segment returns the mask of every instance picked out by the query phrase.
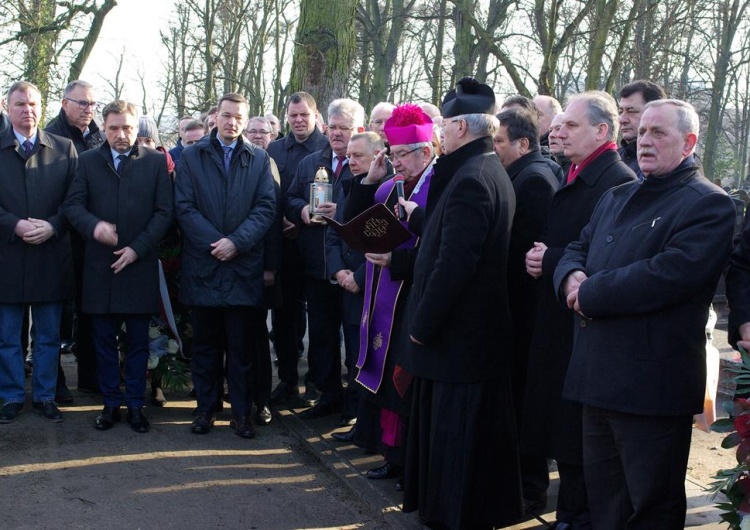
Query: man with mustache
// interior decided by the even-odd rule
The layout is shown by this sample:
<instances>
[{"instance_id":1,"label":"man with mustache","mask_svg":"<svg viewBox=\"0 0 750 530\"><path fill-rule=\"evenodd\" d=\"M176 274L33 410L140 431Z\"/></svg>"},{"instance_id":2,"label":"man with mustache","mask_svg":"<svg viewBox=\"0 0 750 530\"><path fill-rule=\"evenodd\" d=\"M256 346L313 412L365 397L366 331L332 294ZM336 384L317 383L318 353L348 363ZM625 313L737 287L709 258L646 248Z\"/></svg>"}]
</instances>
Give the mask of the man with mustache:
<instances>
[{"instance_id":1,"label":"man with mustache","mask_svg":"<svg viewBox=\"0 0 750 530\"><path fill-rule=\"evenodd\" d=\"M731 248L735 214L733 203L724 192L702 176L693 156L699 132L699 117L690 103L667 99L648 103L640 119L637 144L638 162L645 180L626 184L608 191L599 202L588 225L567 248L554 273L554 291L558 299L575 312L575 342L562 397L583 406L583 463L593 529L684 529L686 506L684 480L690 449L693 415L702 412L706 377L705 352L705 323L715 289Z\"/></svg>"}]
</instances>

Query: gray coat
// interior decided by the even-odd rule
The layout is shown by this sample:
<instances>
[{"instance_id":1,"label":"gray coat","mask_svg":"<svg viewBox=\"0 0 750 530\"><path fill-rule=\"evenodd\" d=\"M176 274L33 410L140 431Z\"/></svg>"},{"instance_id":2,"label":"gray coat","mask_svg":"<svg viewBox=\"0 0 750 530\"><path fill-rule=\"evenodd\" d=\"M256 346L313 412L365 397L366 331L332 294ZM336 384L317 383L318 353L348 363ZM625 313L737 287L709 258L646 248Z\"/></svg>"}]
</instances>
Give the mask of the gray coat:
<instances>
[{"instance_id":1,"label":"gray coat","mask_svg":"<svg viewBox=\"0 0 750 530\"><path fill-rule=\"evenodd\" d=\"M184 236L181 275L180 300L190 306L216 307L243 306L265 307L263 276L264 264L264 239L276 216L276 195L268 156L265 151L239 139L231 161L229 175L224 172L222 151L214 129L211 134L192 146L186 147L182 153L175 184L175 212ZM212 244L225 236L237 247L238 255L223 263L211 255Z\"/></svg>"},{"instance_id":2,"label":"gray coat","mask_svg":"<svg viewBox=\"0 0 750 530\"><path fill-rule=\"evenodd\" d=\"M82 152L76 176L64 206L64 212L74 227L86 241L84 264L82 309L89 314L145 314L158 312L159 296L158 271L158 245L173 221L173 193L164 155L157 151L145 148L134 148L125 162L122 178L115 171L109 144L105 143L99 149ZM94 228L100 220L116 224L119 242L116 247L105 246L93 239ZM112 252L130 246L138 255L138 259L116 275L110 267L119 257Z\"/></svg>"},{"instance_id":3,"label":"gray coat","mask_svg":"<svg viewBox=\"0 0 750 530\"><path fill-rule=\"evenodd\" d=\"M66 221L59 211L77 167L77 154L71 141L39 130L37 139L30 157L26 160L11 127L0 133L0 165L2 169L0 181L0 303L28 303L60 301L73 297L73 275L70 242ZM15 235L15 228L19 220L31 218L47 220L56 230L56 235L39 245L29 245Z\"/></svg>"}]
</instances>

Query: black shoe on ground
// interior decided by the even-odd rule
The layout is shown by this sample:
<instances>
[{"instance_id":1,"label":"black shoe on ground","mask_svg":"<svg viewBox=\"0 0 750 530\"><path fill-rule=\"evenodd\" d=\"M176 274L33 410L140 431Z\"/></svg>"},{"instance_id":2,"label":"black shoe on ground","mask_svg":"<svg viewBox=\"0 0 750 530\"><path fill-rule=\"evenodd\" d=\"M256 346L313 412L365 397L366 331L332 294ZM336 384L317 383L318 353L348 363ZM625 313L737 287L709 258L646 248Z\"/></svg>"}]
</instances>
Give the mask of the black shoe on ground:
<instances>
[{"instance_id":1,"label":"black shoe on ground","mask_svg":"<svg viewBox=\"0 0 750 530\"><path fill-rule=\"evenodd\" d=\"M143 408L129 407L128 406L127 421L130 425L132 430L139 433L146 433L150 430L150 425L143 412Z\"/></svg>"},{"instance_id":2,"label":"black shoe on ground","mask_svg":"<svg viewBox=\"0 0 750 530\"><path fill-rule=\"evenodd\" d=\"M355 427L354 427L349 430L343 433L334 433L331 435L334 440L345 443L350 443L354 441Z\"/></svg>"},{"instance_id":3,"label":"black shoe on ground","mask_svg":"<svg viewBox=\"0 0 750 530\"><path fill-rule=\"evenodd\" d=\"M63 420L62 414L54 401L50 400L42 402L33 402L33 409L42 416L45 420L56 423L62 422Z\"/></svg>"},{"instance_id":4,"label":"black shoe on ground","mask_svg":"<svg viewBox=\"0 0 750 530\"><path fill-rule=\"evenodd\" d=\"M357 422L357 417L355 416L351 416L346 414L342 414L339 421L338 426L339 427L354 426Z\"/></svg>"},{"instance_id":5,"label":"black shoe on ground","mask_svg":"<svg viewBox=\"0 0 750 530\"><path fill-rule=\"evenodd\" d=\"M85 384L79 381L78 386L76 387L78 391L83 393L90 394L101 394L101 392L97 383L89 384Z\"/></svg>"},{"instance_id":6,"label":"black shoe on ground","mask_svg":"<svg viewBox=\"0 0 750 530\"><path fill-rule=\"evenodd\" d=\"M390 462L386 462L385 464L379 467L369 470L366 474L369 479L387 479L400 477L403 475L404 471L403 467L397 464Z\"/></svg>"},{"instance_id":7,"label":"black shoe on ground","mask_svg":"<svg viewBox=\"0 0 750 530\"><path fill-rule=\"evenodd\" d=\"M241 438L251 439L255 437L255 432L251 420L250 416L246 416L242 417L237 417L230 421L230 426L238 436L243 437Z\"/></svg>"},{"instance_id":8,"label":"black shoe on ground","mask_svg":"<svg viewBox=\"0 0 750 530\"><path fill-rule=\"evenodd\" d=\"M299 388L295 386L293 387L282 381L281 381L272 392L269 399L269 405L279 405L285 403L289 399L299 396Z\"/></svg>"},{"instance_id":9,"label":"black shoe on ground","mask_svg":"<svg viewBox=\"0 0 750 530\"><path fill-rule=\"evenodd\" d=\"M261 426L266 426L270 424L272 420L272 414L268 406L261 406L263 407L258 407L255 418L256 425Z\"/></svg>"},{"instance_id":10,"label":"black shoe on ground","mask_svg":"<svg viewBox=\"0 0 750 530\"><path fill-rule=\"evenodd\" d=\"M5 424L12 423L16 418L21 411L23 407L23 403L5 403L0 409L0 424Z\"/></svg>"},{"instance_id":11,"label":"black shoe on ground","mask_svg":"<svg viewBox=\"0 0 750 530\"><path fill-rule=\"evenodd\" d=\"M546 507L547 501L547 495L545 492L542 496L532 499L523 497L524 514L530 516L541 514Z\"/></svg>"},{"instance_id":12,"label":"black shoe on ground","mask_svg":"<svg viewBox=\"0 0 750 530\"><path fill-rule=\"evenodd\" d=\"M306 388L304 393L302 394L301 399L306 406L312 407L317 405L321 397L321 393L317 389L312 382L306 382Z\"/></svg>"},{"instance_id":13,"label":"black shoe on ground","mask_svg":"<svg viewBox=\"0 0 750 530\"><path fill-rule=\"evenodd\" d=\"M110 430L115 424L121 420L120 406L107 406L105 405L100 415L95 419L95 428L98 430Z\"/></svg>"},{"instance_id":14,"label":"black shoe on ground","mask_svg":"<svg viewBox=\"0 0 750 530\"><path fill-rule=\"evenodd\" d=\"M194 421L192 423L191 432L195 434L205 434L209 433L214 425L215 419L215 415L212 413L203 412L198 414Z\"/></svg>"},{"instance_id":15,"label":"black shoe on ground","mask_svg":"<svg viewBox=\"0 0 750 530\"><path fill-rule=\"evenodd\" d=\"M304 419L312 419L326 416L341 412L342 403L340 399L333 398L323 395L317 404L314 406L301 412L300 417Z\"/></svg>"},{"instance_id":16,"label":"black shoe on ground","mask_svg":"<svg viewBox=\"0 0 750 530\"><path fill-rule=\"evenodd\" d=\"M394 486L394 488L395 490L400 492L404 491L404 487L403 478L399 478L396 482Z\"/></svg>"},{"instance_id":17,"label":"black shoe on ground","mask_svg":"<svg viewBox=\"0 0 750 530\"><path fill-rule=\"evenodd\" d=\"M71 403L75 400L71 392L65 384L57 385L55 396L55 402L60 403Z\"/></svg>"}]
</instances>

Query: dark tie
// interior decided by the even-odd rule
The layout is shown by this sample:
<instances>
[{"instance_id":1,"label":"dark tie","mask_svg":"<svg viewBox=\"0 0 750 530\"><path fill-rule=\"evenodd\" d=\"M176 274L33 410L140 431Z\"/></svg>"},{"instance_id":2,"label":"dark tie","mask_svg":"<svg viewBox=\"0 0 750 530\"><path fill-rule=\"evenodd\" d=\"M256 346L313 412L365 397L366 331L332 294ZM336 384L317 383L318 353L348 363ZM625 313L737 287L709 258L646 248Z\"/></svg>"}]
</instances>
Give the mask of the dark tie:
<instances>
[{"instance_id":1,"label":"dark tie","mask_svg":"<svg viewBox=\"0 0 750 530\"><path fill-rule=\"evenodd\" d=\"M118 175L122 176L123 174L125 163L126 158L127 160L127 155L123 154L121 154L117 156L118 163L117 167L117 171Z\"/></svg>"},{"instance_id":2,"label":"dark tie","mask_svg":"<svg viewBox=\"0 0 750 530\"><path fill-rule=\"evenodd\" d=\"M29 140L25 140L23 143L24 153L26 158L29 158L33 149L33 145Z\"/></svg>"},{"instance_id":3,"label":"dark tie","mask_svg":"<svg viewBox=\"0 0 750 530\"><path fill-rule=\"evenodd\" d=\"M231 161L232 153L233 148L230 146L222 146L224 151L224 164L225 174L229 174L230 165Z\"/></svg>"},{"instance_id":4,"label":"dark tie","mask_svg":"<svg viewBox=\"0 0 750 530\"><path fill-rule=\"evenodd\" d=\"M344 167L344 163L346 159L346 156L336 156L337 161L338 159L338 164L335 170L334 174L336 179L338 178L342 171Z\"/></svg>"}]
</instances>

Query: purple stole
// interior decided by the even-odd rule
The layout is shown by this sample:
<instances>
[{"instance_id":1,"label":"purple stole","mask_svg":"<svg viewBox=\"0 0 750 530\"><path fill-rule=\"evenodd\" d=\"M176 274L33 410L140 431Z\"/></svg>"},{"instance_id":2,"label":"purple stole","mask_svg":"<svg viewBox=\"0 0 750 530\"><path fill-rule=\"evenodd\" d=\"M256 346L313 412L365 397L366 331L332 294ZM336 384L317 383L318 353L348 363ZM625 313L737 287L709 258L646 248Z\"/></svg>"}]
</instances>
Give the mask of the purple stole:
<instances>
[{"instance_id":1,"label":"purple stole","mask_svg":"<svg viewBox=\"0 0 750 530\"><path fill-rule=\"evenodd\" d=\"M389 349L397 302L404 281L395 281L391 279L389 267L379 268L376 292L372 292L377 267L367 261L363 312L360 324L360 340L359 355L356 365L359 371L355 380L370 392L377 393L383 381L387 353ZM422 181L408 199L415 202L421 207L425 207L434 166L430 165L425 170ZM395 184L392 179L380 185L375 194L375 201L385 203L393 191ZM419 239L413 233L411 239L396 248L413 249ZM408 229L407 222L401 222Z\"/></svg>"}]
</instances>

